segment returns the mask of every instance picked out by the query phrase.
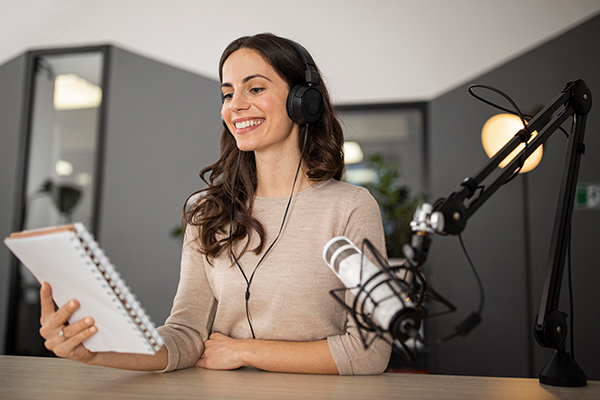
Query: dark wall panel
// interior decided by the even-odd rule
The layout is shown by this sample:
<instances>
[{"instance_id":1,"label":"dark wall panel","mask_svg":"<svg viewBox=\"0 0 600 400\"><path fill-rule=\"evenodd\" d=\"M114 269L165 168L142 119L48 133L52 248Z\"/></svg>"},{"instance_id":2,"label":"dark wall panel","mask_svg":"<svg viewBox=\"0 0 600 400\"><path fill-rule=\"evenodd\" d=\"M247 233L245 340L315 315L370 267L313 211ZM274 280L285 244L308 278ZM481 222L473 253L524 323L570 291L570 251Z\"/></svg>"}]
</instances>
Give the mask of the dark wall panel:
<instances>
[{"instance_id":1,"label":"dark wall panel","mask_svg":"<svg viewBox=\"0 0 600 400\"><path fill-rule=\"evenodd\" d=\"M508 376L536 376L552 352L538 346L532 339L533 320L527 319L526 306L524 224L525 208L523 201L524 189L530 196L530 209L533 306L531 312L534 318L538 312L560 182L567 139L557 132L545 145L542 163L525 178L521 176L499 190L468 223L463 238L471 256L482 277L486 291L486 305L482 324L468 336L432 349L433 370L439 373ZM500 112L477 101L468 94L467 87L473 83L487 84L505 91L524 109L546 104L556 96L569 80L584 79L597 99L600 88L600 53L597 49L597 40L600 36L600 17L596 16L587 22L492 71L432 101L430 109L432 199L445 196L456 190L465 176L472 176L487 159L481 144L480 135L482 126L489 117ZM596 268L600 220L600 210L575 210L573 217L573 270L575 305L575 329L576 359L590 379L600 379L600 350L595 329L600 313L600 292L594 286L600 279L600 269ZM478 291L459 246L457 237L438 237L434 239L430 262L426 268L436 288L459 305L460 311L457 315L432 322L432 330L440 335L452 330L456 320L477 307ZM589 114L585 141L587 148L581 164L580 182L600 182L600 115L597 103ZM562 289L561 310L568 313L566 281ZM502 102L501 98L490 92L485 97ZM533 366L528 361L529 350L534 354Z\"/></svg>"},{"instance_id":2,"label":"dark wall panel","mask_svg":"<svg viewBox=\"0 0 600 400\"><path fill-rule=\"evenodd\" d=\"M201 168L217 160L219 152L220 106L219 97L219 85L217 81L202 77L117 48L112 48L112 56L108 98L106 145L104 167L104 190L102 194L99 230L101 240L108 254L157 324L162 324L170 312L179 277L180 244L169 236L170 230L180 223L183 204L188 195L202 187L198 174Z\"/></svg>"},{"instance_id":3,"label":"dark wall panel","mask_svg":"<svg viewBox=\"0 0 600 400\"><path fill-rule=\"evenodd\" d=\"M23 89L26 55L22 55L17 58L8 62L0 67L0 237L4 238L12 232L16 207L15 202L16 191L18 186L17 181L17 169L21 145L19 132L23 95ZM7 318L9 289L9 274L12 257L5 245L1 244L0 249L0 354L4 354L5 339Z\"/></svg>"}]
</instances>

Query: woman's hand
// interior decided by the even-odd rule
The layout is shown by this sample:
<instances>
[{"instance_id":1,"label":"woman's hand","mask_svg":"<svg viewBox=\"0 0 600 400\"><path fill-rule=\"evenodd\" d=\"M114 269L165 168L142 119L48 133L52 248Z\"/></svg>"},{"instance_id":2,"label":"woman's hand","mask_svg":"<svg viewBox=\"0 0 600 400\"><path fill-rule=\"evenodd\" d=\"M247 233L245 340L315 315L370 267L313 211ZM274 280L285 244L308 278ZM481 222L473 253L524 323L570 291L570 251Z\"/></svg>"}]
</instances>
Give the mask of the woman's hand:
<instances>
[{"instance_id":1,"label":"woman's hand","mask_svg":"<svg viewBox=\"0 0 600 400\"><path fill-rule=\"evenodd\" d=\"M243 356L245 352L244 346L245 340L241 339L233 339L225 335L218 333L212 333L209 338L204 344L205 348L203 354L196 364L196 366L208 369L225 370L237 369L248 364L244 362Z\"/></svg>"},{"instance_id":2,"label":"woman's hand","mask_svg":"<svg viewBox=\"0 0 600 400\"><path fill-rule=\"evenodd\" d=\"M213 333L205 343L205 349L203 354L196 364L197 367L224 370L236 369L245 366L250 366L267 371L280 372L322 374L338 374L337 366L331 354L327 340L322 340L307 342L292 342L249 339L234 339L219 333Z\"/></svg>"},{"instance_id":3,"label":"woman's hand","mask_svg":"<svg viewBox=\"0 0 600 400\"><path fill-rule=\"evenodd\" d=\"M65 325L73 312L79 308L79 304L76 300L72 300L59 309L55 311L55 304L52 298L50 285L45 282L41 285L40 293L41 305L40 334L45 340L45 347L49 350L53 352L59 357L81 362L90 362L96 355L85 348L82 344L82 342L97 332L97 328L94 324L93 318L87 317L75 323L71 324Z\"/></svg>"}]
</instances>

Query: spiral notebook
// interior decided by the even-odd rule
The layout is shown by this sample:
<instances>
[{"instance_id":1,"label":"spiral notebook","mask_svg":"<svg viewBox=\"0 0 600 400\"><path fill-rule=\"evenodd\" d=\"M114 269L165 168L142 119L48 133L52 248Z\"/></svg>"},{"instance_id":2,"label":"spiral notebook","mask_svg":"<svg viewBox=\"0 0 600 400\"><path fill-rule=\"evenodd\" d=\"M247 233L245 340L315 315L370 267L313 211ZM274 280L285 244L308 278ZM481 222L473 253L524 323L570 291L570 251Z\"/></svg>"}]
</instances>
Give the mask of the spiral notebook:
<instances>
[{"instance_id":1,"label":"spiral notebook","mask_svg":"<svg viewBox=\"0 0 600 400\"><path fill-rule=\"evenodd\" d=\"M47 282L51 285L53 299L59 307L76 298L79 302L81 307L74 312L68 322L73 323L88 316L92 316L98 329L97 333L82 343L89 351L100 352L109 351L146 354L155 354L165 342L156 330L155 325L109 259L93 237L81 222L75 224L14 233L3 242L33 274L39 282Z\"/></svg>"}]
</instances>

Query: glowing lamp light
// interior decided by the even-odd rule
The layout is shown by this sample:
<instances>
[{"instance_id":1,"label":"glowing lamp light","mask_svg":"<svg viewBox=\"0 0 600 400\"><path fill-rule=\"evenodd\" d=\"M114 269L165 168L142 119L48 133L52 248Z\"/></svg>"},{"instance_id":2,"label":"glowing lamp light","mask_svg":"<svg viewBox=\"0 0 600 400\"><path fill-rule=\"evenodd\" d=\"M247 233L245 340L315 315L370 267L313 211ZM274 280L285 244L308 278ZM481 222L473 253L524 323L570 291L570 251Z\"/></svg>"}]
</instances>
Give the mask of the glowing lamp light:
<instances>
[{"instance_id":1,"label":"glowing lamp light","mask_svg":"<svg viewBox=\"0 0 600 400\"><path fill-rule=\"evenodd\" d=\"M358 142L350 141L346 141L348 142L344 142L344 160L345 164L358 164L364 160L364 154Z\"/></svg>"},{"instance_id":2,"label":"glowing lamp light","mask_svg":"<svg viewBox=\"0 0 600 400\"><path fill-rule=\"evenodd\" d=\"M73 172L73 167L72 163L69 162L64 160L58 160L55 165L55 171L58 176L70 176Z\"/></svg>"},{"instance_id":3,"label":"glowing lamp light","mask_svg":"<svg viewBox=\"0 0 600 400\"><path fill-rule=\"evenodd\" d=\"M91 83L75 74L62 74L55 77L54 104L55 110L68 110L92 108L100 107L102 99L102 89L98 86Z\"/></svg>"},{"instance_id":4,"label":"glowing lamp light","mask_svg":"<svg viewBox=\"0 0 600 400\"><path fill-rule=\"evenodd\" d=\"M523 124L521 120L518 116L509 114L499 114L490 118L484 125L482 132L482 143L485 151L489 158L494 156L506 143L512 139L517 132L523 128ZM541 144L527 159L519 173L525 173L534 169L540 163L543 153L543 147ZM520 144L517 148L506 157L499 165L502 168L509 164L526 145ZM533 131L530 141L537 136L537 131Z\"/></svg>"}]
</instances>

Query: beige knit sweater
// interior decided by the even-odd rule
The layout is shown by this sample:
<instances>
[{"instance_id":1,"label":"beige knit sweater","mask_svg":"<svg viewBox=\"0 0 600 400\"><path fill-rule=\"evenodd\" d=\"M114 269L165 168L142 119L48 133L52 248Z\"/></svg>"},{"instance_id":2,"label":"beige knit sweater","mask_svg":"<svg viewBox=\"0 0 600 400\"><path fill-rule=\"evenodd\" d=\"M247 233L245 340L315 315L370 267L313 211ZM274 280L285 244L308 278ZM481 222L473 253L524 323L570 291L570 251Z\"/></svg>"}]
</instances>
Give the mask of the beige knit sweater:
<instances>
[{"instance_id":1,"label":"beige knit sweater","mask_svg":"<svg viewBox=\"0 0 600 400\"><path fill-rule=\"evenodd\" d=\"M333 180L318 183L294 195L281 236L255 273L250 289L249 312L256 339L292 341L313 341L327 339L331 353L341 375L381 373L386 369L392 348L382 340L376 340L368 349L364 349L356 326L345 310L332 298L329 291L344 286L322 259L322 250L327 241L336 236L345 235L360 248L364 238L368 238L381 253L385 255L385 244L380 213L377 203L366 189ZM167 371L194 366L204 350L203 343L211 332L218 332L234 338L252 338L246 316L245 299L246 283L238 267L232 264L227 255L213 261L213 267L194 248L195 244L186 241L183 248L180 280L172 311L164 326L159 328L168 353ZM256 197L253 214L267 230L266 250L279 232L288 197L274 198ZM262 255L246 252L238 261L249 279ZM251 249L258 239L256 233L252 239Z\"/></svg>"}]
</instances>

